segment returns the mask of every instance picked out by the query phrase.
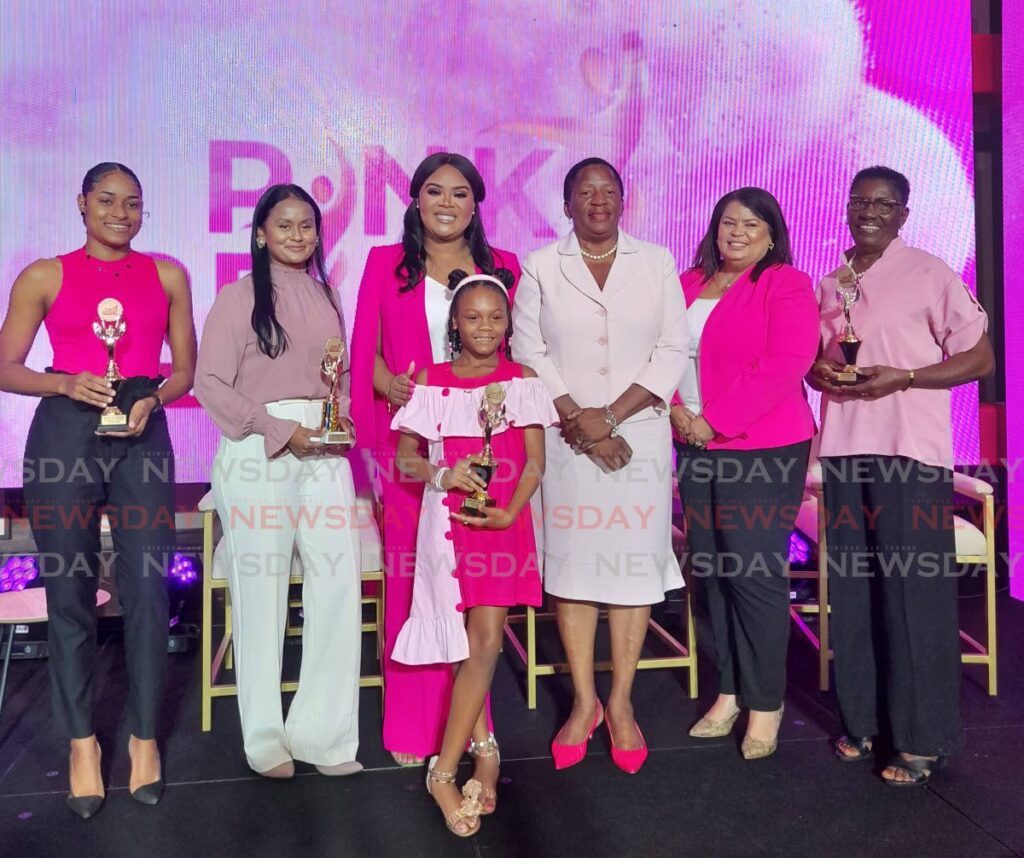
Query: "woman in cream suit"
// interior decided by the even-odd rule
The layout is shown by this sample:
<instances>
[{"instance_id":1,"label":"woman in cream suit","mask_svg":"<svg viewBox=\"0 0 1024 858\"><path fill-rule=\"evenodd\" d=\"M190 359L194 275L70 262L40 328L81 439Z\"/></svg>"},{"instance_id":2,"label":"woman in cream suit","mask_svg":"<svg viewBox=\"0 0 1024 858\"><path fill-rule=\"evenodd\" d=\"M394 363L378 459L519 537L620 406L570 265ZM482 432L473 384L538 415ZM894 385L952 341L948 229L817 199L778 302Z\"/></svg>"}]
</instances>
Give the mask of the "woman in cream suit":
<instances>
[{"instance_id":1,"label":"woman in cream suit","mask_svg":"<svg viewBox=\"0 0 1024 858\"><path fill-rule=\"evenodd\" d=\"M561 430L547 429L548 462L543 482L545 590L557 599L558 625L572 673L575 696L572 714L551 745L556 768L567 768L583 759L591 734L605 720L611 737L613 762L623 770L634 774L647 758L646 744L633 716L631 689L652 605L663 600L665 591L683 586L671 543L671 433L667 405L683 374L687 357L685 310L674 259L668 249L638 241L617 229L623 206L623 182L612 164L592 157L572 167L564 182L565 211L574 228L566 237L531 254L524 263L514 311L513 353L545 382L562 420ZM612 646L612 687L606 713L595 693L594 642L600 603L608 605Z\"/></svg>"}]
</instances>

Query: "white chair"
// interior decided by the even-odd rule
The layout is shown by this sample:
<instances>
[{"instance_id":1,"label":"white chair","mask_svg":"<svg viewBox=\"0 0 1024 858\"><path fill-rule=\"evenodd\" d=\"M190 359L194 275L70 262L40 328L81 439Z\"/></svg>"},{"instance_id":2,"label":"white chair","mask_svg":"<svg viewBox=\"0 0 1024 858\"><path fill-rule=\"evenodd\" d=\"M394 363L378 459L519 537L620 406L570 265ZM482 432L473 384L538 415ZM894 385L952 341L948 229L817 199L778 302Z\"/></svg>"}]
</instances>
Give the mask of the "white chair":
<instances>
[{"instance_id":1,"label":"white chair","mask_svg":"<svg viewBox=\"0 0 1024 858\"><path fill-rule=\"evenodd\" d=\"M10 661L12 656L15 633L17 625L44 622L48 621L47 607L45 590L41 587L34 587L26 590L0 593L0 626L7 626L7 633L3 642L4 648L4 656L2 670L0 674L0 712L2 712ZM101 589L96 593L96 608L100 607L110 601L111 593Z\"/></svg>"},{"instance_id":2,"label":"white chair","mask_svg":"<svg viewBox=\"0 0 1024 858\"><path fill-rule=\"evenodd\" d=\"M227 579L227 554L222 538L222 531L210 492L199 501L199 510L203 518L203 569L202 644L202 691L201 720L204 733L212 728L212 698L237 695L237 685L218 681L222 669L233 669L231 602ZM360 496L356 502L357 519L360 523L362 605L372 605L373 620L362 622L362 632L375 634L378 672L360 677L360 687L379 687L383 691L384 680L381 666L383 651L384 593L382 548L372 500ZM224 633L214 653L213 636L215 602L214 592L222 592ZM302 585L302 566L298 551L294 551L289 585ZM298 686L297 681L281 681L281 692L294 692ZM302 628L289 623L286 634L290 636L301 636ZM289 608L301 607L301 598L289 598Z\"/></svg>"},{"instance_id":3,"label":"white chair","mask_svg":"<svg viewBox=\"0 0 1024 858\"><path fill-rule=\"evenodd\" d=\"M987 690L990 695L997 695L996 582L995 522L993 487L983 480L955 472L953 485L955 492L979 504L981 527L960 516L954 516L956 553L958 564L979 565L985 568L985 612L984 645L961 629L959 634L966 647L961 656L963 664L983 664L987 670ZM832 656L829 632L829 610L827 546L820 462L814 461L808 471L805 495L796 523L799 530L818 544L818 568L806 573L792 573L793 577L811 578L817 580L817 600L791 605L791 617L819 653L819 686L822 691L829 689L829 662ZM818 635L803 620L803 614L816 614L818 618Z\"/></svg>"}]
</instances>

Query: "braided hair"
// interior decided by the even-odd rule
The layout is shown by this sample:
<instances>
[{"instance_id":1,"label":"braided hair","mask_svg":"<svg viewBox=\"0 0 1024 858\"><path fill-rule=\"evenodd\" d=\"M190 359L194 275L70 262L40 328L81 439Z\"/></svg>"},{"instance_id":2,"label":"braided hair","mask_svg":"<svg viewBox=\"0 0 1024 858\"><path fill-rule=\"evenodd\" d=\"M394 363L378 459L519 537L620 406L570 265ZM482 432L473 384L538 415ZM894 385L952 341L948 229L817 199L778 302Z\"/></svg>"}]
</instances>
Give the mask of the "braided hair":
<instances>
[{"instance_id":1,"label":"braided hair","mask_svg":"<svg viewBox=\"0 0 1024 858\"><path fill-rule=\"evenodd\" d=\"M498 350L504 352L506 359L512 360L510 342L513 332L510 302L507 290L511 289L515 281L514 274L507 268L497 268L492 275L505 285L505 290L486 280L477 281L456 292L450 304L447 324L449 347L449 356L452 361L462 350L462 343L456 320L461 297L468 289L479 288L486 288L500 294L504 300L507 319L507 325L502 342ZM469 275L460 268L450 272L448 284L449 290L455 290L459 283Z\"/></svg>"}]
</instances>

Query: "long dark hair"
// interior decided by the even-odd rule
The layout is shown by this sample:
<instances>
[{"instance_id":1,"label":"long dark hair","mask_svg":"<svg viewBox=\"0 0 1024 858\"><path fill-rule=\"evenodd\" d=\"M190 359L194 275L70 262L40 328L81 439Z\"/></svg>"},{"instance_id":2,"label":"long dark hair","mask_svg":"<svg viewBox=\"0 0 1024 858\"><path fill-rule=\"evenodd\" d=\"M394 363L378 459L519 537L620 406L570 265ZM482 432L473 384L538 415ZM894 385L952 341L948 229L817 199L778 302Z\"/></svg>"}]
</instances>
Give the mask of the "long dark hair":
<instances>
[{"instance_id":1,"label":"long dark hair","mask_svg":"<svg viewBox=\"0 0 1024 858\"><path fill-rule=\"evenodd\" d=\"M492 274L506 286L504 290L489 281L483 280L468 285L456 293L450 303L447 324L450 356L452 360L462 349L461 336L457 328L456 320L460 301L467 290L479 287L489 289L501 295L504 301L507 319L507 325L502 343L499 346L499 351L503 351L507 359L511 360L511 351L510 342L513 332L511 310L508 292L515 282L515 276L508 268L498 268ZM455 290L460 281L470 275L460 269L455 269L449 275L448 289Z\"/></svg>"},{"instance_id":2,"label":"long dark hair","mask_svg":"<svg viewBox=\"0 0 1024 858\"><path fill-rule=\"evenodd\" d=\"M784 264L792 264L792 255L788 229L780 205L774 196L766 190L755 187L744 187L725 194L715 205L709 226L694 255L692 262L693 269L701 269L704 283L708 282L720 268L722 260L717 244L719 225L728 204L735 201L753 212L768 225L772 247L764 257L755 264L750 276L754 283L768 267Z\"/></svg>"},{"instance_id":3,"label":"long dark hair","mask_svg":"<svg viewBox=\"0 0 1024 858\"><path fill-rule=\"evenodd\" d=\"M411 201L404 215L404 230L402 240L403 256L395 270L395 275L405 281L398 291L403 292L411 291L423 278L426 268L426 256L423 225L417 203L420 192L427 179L442 166L449 165L455 168L467 181L472 192L476 208L464 235L476 266L489 275L494 273L493 253L488 243L480 213L480 205L486 197L486 188L480 173L469 159L459 154L441 152L429 156L421 162L413 174L410 184Z\"/></svg>"},{"instance_id":4,"label":"long dark hair","mask_svg":"<svg viewBox=\"0 0 1024 858\"><path fill-rule=\"evenodd\" d=\"M265 245L261 248L257 244L258 229L263 227L273 208L281 201L294 198L309 204L313 211L317 236L321 235L322 213L315 200L300 186L293 184L276 184L267 189L258 202L253 213L250 245L254 299L251 323L258 340L258 349L270 358L276 358L288 348L287 334L277 318L275 309L276 297L271 275L269 250ZM337 313L337 307L331 288L322 246L318 239L314 252L306 264L306 272L321 284L325 294Z\"/></svg>"},{"instance_id":5,"label":"long dark hair","mask_svg":"<svg viewBox=\"0 0 1024 858\"><path fill-rule=\"evenodd\" d=\"M133 171L125 165L118 162L102 162L89 169L83 178L81 192L84 197L92 191L96 184L109 174L115 172L122 172L135 183L141 195L142 189L141 182Z\"/></svg>"}]
</instances>

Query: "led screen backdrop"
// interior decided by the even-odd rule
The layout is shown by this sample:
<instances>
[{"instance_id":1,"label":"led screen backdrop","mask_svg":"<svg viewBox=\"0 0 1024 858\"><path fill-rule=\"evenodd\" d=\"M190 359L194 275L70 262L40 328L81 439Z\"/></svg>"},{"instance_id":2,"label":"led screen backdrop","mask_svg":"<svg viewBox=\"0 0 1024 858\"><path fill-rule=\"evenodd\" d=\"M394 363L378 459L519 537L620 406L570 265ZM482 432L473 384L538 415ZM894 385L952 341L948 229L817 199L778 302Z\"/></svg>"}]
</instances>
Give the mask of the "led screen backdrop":
<instances>
[{"instance_id":1,"label":"led screen backdrop","mask_svg":"<svg viewBox=\"0 0 1024 858\"><path fill-rule=\"evenodd\" d=\"M1002 77L1003 119L1005 272L1004 315L1006 322L1006 360L1005 364L1007 445L1009 560L1011 593L1024 601L1024 458L1024 346L1021 341L1024 295L1016 278L1019 255L1017 237L1024 228L1024 91L1019 84L1024 78L1024 54L1017 48L1024 38L1024 0L1004 0L1002 11L1003 72Z\"/></svg>"},{"instance_id":2,"label":"led screen backdrop","mask_svg":"<svg viewBox=\"0 0 1024 858\"><path fill-rule=\"evenodd\" d=\"M626 230L641 238L669 245L682 267L689 260L716 197L741 184L762 184L780 197L794 236L798 264L816 278L834 266L849 237L843 222L846 187L856 168L881 161L908 173L913 189L906 239L941 256L973 283L974 244L969 4L929 0L802 0L611 0L607 2L462 0L256 4L233 0L126 3L109 0L7 0L0 6L2 82L0 309L6 309L8 286L26 263L78 247L83 237L74 198L84 170L99 160L123 160L140 175L150 216L135 247L177 259L190 273L199 328L219 288L245 270L249 213L263 186L292 179L311 189L326 211L325 246L350 321L367 248L397 239L411 170L429 151L446 148L472 156L488 182L484 216L493 244L524 254L566 231L560 196L563 172L581 156L604 155L621 167L627 186ZM205 481L218 434L192 400L169 410L181 481ZM20 458L34 403L6 395L0 399L0 485L21 485ZM956 449L961 462L978 456L976 391L958 391L954 406ZM44 334L31 351L31 366L46 367L51 353Z\"/></svg>"}]
</instances>

